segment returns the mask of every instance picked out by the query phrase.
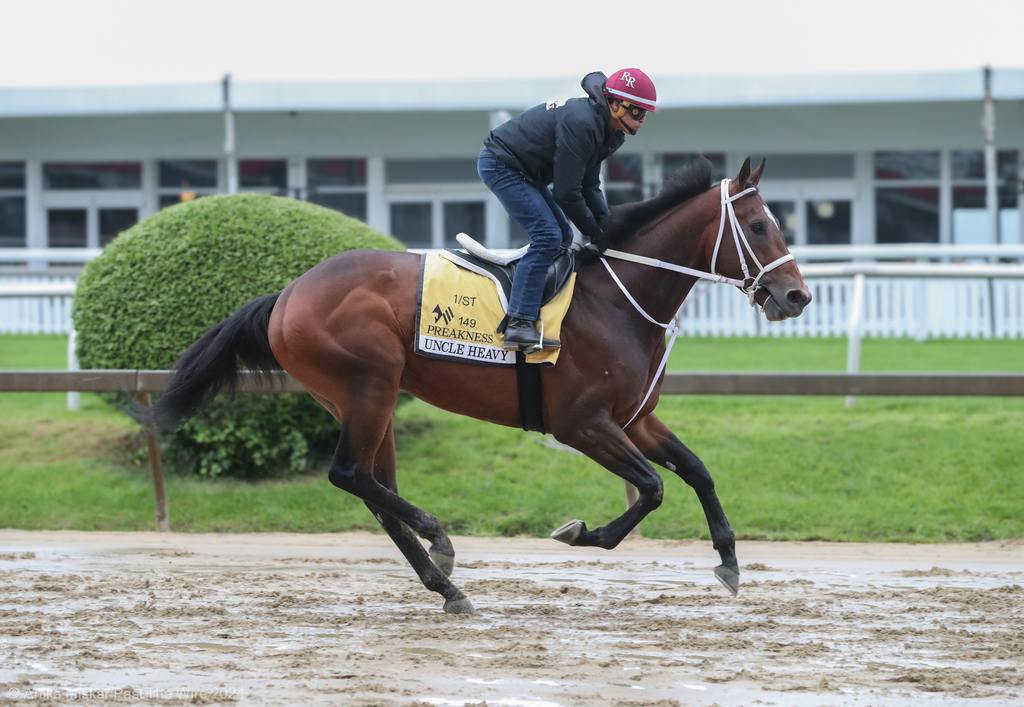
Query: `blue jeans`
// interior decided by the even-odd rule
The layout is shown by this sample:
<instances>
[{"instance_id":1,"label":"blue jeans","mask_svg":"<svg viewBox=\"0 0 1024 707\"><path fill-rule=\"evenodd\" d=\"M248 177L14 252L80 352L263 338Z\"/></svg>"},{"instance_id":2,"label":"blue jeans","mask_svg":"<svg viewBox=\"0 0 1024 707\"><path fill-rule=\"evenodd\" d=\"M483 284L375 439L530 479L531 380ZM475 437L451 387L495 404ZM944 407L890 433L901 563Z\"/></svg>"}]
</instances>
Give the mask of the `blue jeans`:
<instances>
[{"instance_id":1,"label":"blue jeans","mask_svg":"<svg viewBox=\"0 0 1024 707\"><path fill-rule=\"evenodd\" d=\"M561 248L571 246L573 235L571 226L548 188L535 185L520 172L509 167L484 147L478 159L478 174L485 185L493 192L507 212L530 236L529 249L518 264L514 278L508 312L508 316L534 321L538 320L546 272Z\"/></svg>"}]
</instances>

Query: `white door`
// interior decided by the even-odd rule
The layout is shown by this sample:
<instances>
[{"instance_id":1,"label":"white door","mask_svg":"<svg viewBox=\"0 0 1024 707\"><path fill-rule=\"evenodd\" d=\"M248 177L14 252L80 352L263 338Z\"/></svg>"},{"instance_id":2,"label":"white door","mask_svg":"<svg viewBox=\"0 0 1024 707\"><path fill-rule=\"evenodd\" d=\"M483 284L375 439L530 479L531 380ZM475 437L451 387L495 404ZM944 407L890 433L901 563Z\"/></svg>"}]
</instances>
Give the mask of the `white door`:
<instances>
[{"instance_id":1,"label":"white door","mask_svg":"<svg viewBox=\"0 0 1024 707\"><path fill-rule=\"evenodd\" d=\"M411 193L392 193L386 197L388 218L387 232L400 240L410 249L457 247L455 236L460 232L465 232L481 242L486 242L486 195L479 192L439 193Z\"/></svg>"},{"instance_id":2,"label":"white door","mask_svg":"<svg viewBox=\"0 0 1024 707\"><path fill-rule=\"evenodd\" d=\"M96 248L103 247L122 231L132 226L139 221L142 207L142 196L137 192L69 193L51 192L43 196L44 223L46 230L46 247L79 247Z\"/></svg>"},{"instance_id":3,"label":"white door","mask_svg":"<svg viewBox=\"0 0 1024 707\"><path fill-rule=\"evenodd\" d=\"M855 188L853 184L844 181L831 183L825 180L810 182L773 182L762 185L761 194L781 224L788 243L794 245L851 244L854 231L854 212Z\"/></svg>"}]
</instances>

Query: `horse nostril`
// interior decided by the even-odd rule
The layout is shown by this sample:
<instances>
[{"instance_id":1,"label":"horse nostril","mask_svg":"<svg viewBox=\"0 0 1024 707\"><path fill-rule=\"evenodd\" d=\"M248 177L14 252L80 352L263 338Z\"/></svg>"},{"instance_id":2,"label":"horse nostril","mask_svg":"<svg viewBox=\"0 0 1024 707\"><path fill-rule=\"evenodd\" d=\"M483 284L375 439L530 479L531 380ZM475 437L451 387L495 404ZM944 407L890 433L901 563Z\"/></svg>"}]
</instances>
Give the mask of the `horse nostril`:
<instances>
[{"instance_id":1,"label":"horse nostril","mask_svg":"<svg viewBox=\"0 0 1024 707\"><path fill-rule=\"evenodd\" d=\"M796 305L805 306L810 303L812 297L809 291L803 288L788 290L787 296L787 300L791 303Z\"/></svg>"}]
</instances>

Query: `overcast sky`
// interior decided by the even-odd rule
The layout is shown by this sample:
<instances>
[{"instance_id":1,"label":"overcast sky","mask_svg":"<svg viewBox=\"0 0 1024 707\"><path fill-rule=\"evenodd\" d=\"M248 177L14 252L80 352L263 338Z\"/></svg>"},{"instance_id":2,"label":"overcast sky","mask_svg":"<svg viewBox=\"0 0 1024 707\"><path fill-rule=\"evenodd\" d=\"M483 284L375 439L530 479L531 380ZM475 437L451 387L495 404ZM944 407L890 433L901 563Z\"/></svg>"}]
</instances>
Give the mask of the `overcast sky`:
<instances>
[{"instance_id":1,"label":"overcast sky","mask_svg":"<svg viewBox=\"0 0 1024 707\"><path fill-rule=\"evenodd\" d=\"M700 2L619 0L611 2L564 0L362 0L355 2L312 0L178 0L174 2L99 0L17 0L3 5L0 46L0 86L23 86L210 82L231 71L238 80L326 81L578 76L596 68L608 72L624 66L638 66L653 75L728 75L826 73L865 73L995 67L1024 68L1024 0L794 0L715 0Z\"/></svg>"}]
</instances>

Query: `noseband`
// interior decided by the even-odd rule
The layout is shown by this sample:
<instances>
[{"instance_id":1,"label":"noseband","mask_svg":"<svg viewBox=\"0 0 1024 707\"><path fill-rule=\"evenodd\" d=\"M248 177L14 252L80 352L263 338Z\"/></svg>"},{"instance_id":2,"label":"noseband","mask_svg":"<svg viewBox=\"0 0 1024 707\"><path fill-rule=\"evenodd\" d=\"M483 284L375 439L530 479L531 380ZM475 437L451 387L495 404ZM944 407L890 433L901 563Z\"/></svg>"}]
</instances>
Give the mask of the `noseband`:
<instances>
[{"instance_id":1,"label":"noseband","mask_svg":"<svg viewBox=\"0 0 1024 707\"><path fill-rule=\"evenodd\" d=\"M759 307L762 313L771 294L758 306L754 297L761 286L761 277L787 262L794 260L794 256L789 253L762 266L739 225L733 203L746 195L757 192L757 186L748 187L734 195L729 195L730 179L723 179L720 184L721 202L721 214L718 232L711 263L711 273L647 257L607 248L600 259L605 268L628 300L645 319L672 334L656 373L645 396L636 411L623 428L628 427L636 418L650 397L666 365L680 329L678 320L682 310L668 323L661 323L649 315L632 296L607 262L607 257L633 262L716 282L734 285L746 294L751 305ZM717 260L723 239L727 218L730 225L743 279L730 278L717 272ZM758 270L757 276L751 276L744 251L744 247Z\"/></svg>"}]
</instances>

